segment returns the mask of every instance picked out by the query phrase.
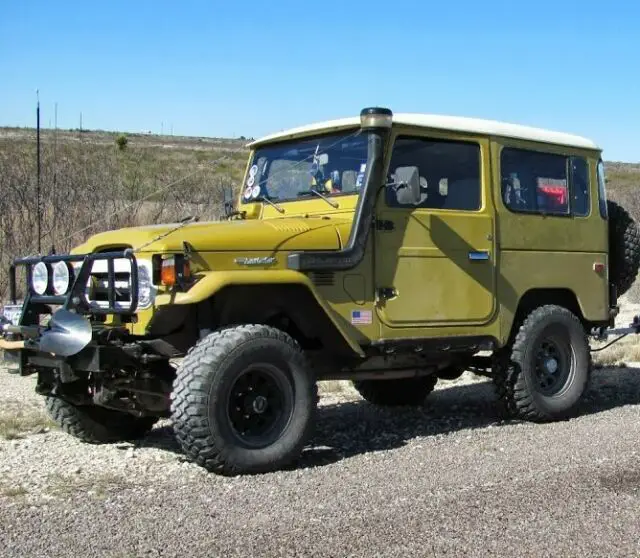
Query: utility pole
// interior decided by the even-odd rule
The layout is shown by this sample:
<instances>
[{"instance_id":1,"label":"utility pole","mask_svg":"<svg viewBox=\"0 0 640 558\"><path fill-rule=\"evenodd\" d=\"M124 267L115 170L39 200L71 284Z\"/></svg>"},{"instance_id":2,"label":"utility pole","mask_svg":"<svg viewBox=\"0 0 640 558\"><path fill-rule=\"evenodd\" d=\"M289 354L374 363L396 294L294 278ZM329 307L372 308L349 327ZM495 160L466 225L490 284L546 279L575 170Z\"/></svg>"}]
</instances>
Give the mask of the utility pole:
<instances>
[{"instance_id":1,"label":"utility pole","mask_svg":"<svg viewBox=\"0 0 640 558\"><path fill-rule=\"evenodd\" d=\"M37 150L37 238L38 236L37 245L38 254L41 254L41 199L40 182L41 172L40 149L40 113L39 90L36 89L37 102L36 115L36 128Z\"/></svg>"}]
</instances>

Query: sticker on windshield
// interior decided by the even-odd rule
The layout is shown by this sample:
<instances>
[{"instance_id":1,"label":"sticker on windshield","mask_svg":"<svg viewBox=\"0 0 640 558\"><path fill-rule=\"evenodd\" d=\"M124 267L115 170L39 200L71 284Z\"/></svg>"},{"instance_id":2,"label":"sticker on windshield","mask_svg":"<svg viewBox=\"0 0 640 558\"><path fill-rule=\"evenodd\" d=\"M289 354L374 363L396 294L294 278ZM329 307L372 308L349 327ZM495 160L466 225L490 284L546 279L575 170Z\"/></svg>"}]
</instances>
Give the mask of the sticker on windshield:
<instances>
[{"instance_id":1,"label":"sticker on windshield","mask_svg":"<svg viewBox=\"0 0 640 558\"><path fill-rule=\"evenodd\" d=\"M364 173L366 169L366 163L362 163L364 164L361 164L360 169L360 173Z\"/></svg>"},{"instance_id":2,"label":"sticker on windshield","mask_svg":"<svg viewBox=\"0 0 640 558\"><path fill-rule=\"evenodd\" d=\"M246 183L248 187L252 187L253 186L255 181L255 177L252 175L250 176L249 176Z\"/></svg>"},{"instance_id":3,"label":"sticker on windshield","mask_svg":"<svg viewBox=\"0 0 640 558\"><path fill-rule=\"evenodd\" d=\"M257 165L254 164L250 169L249 171L249 175L252 177L255 177L256 173L257 173L258 169Z\"/></svg>"},{"instance_id":4,"label":"sticker on windshield","mask_svg":"<svg viewBox=\"0 0 640 558\"><path fill-rule=\"evenodd\" d=\"M256 186L254 186L251 192L252 197L254 198L258 197L258 196L260 192L260 188L257 184Z\"/></svg>"},{"instance_id":5,"label":"sticker on windshield","mask_svg":"<svg viewBox=\"0 0 640 558\"><path fill-rule=\"evenodd\" d=\"M245 199L250 199L252 194L252 189L251 187L247 187L244 192L243 194Z\"/></svg>"}]
</instances>

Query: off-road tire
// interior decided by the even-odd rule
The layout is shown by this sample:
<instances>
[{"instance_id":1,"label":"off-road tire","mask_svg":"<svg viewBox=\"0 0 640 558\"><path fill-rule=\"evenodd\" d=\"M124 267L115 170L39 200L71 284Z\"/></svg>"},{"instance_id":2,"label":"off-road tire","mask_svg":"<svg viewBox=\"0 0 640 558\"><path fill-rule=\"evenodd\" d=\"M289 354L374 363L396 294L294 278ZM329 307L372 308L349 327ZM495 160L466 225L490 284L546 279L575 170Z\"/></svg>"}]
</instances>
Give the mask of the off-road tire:
<instances>
[{"instance_id":1,"label":"off-road tire","mask_svg":"<svg viewBox=\"0 0 640 558\"><path fill-rule=\"evenodd\" d=\"M628 212L620 205L612 200L607 200L607 205L609 224L609 281L616 286L617 295L621 296L628 291L636 279L640 265L640 233L637 224Z\"/></svg>"},{"instance_id":2,"label":"off-road tire","mask_svg":"<svg viewBox=\"0 0 640 558\"><path fill-rule=\"evenodd\" d=\"M555 305L546 305L537 308L531 312L521 324L512 346L494 355L492 374L494 385L502 411L507 417L536 422L550 421L570 417L574 412L590 382L592 363L589 344L583 326L578 318L566 308ZM564 380L560 374L560 385L557 393L546 394L541 392L540 383L536 373L536 359L540 354L542 342L547 342L555 335L555 343L560 347L560 351L567 351L569 370L564 369L567 376Z\"/></svg>"},{"instance_id":3,"label":"off-road tire","mask_svg":"<svg viewBox=\"0 0 640 558\"><path fill-rule=\"evenodd\" d=\"M96 406L78 406L58 397L45 396L45 407L48 414L61 430L87 443L102 444L135 440L143 437L151 430L158 419L154 417L139 417Z\"/></svg>"},{"instance_id":4,"label":"off-road tire","mask_svg":"<svg viewBox=\"0 0 640 558\"><path fill-rule=\"evenodd\" d=\"M187 458L212 472L224 475L263 473L280 469L290 464L298 457L311 435L315 420L315 413L318 401L317 385L305 355L296 341L283 331L264 325L241 325L216 331L203 338L188 352L178 369L171 396L171 414L176 438ZM289 417L285 427L274 429L277 437L262 446L252 446L241 439L242 434L232 425L232 397L238 381L251 367L268 366L283 380L284 389L290 390L288 398L290 407L285 414Z\"/></svg>"},{"instance_id":5,"label":"off-road tire","mask_svg":"<svg viewBox=\"0 0 640 558\"><path fill-rule=\"evenodd\" d=\"M354 387L365 400L373 404L381 406L419 406L423 404L426 398L434 389L437 383L438 379L436 375L429 375L420 377L383 380L357 380L352 382Z\"/></svg>"}]
</instances>

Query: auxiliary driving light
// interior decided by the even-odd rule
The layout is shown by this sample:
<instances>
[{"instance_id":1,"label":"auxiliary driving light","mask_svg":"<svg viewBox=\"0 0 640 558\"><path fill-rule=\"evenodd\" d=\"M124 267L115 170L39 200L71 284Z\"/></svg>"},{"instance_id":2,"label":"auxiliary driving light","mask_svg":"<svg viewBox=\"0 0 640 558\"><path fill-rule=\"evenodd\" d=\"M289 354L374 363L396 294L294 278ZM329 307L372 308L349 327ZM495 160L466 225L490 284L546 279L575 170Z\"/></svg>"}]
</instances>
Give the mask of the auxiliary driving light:
<instances>
[{"instance_id":1,"label":"auxiliary driving light","mask_svg":"<svg viewBox=\"0 0 640 558\"><path fill-rule=\"evenodd\" d=\"M32 269L32 275L31 284L34 292L39 295L44 295L48 287L49 277L49 273L47 265L43 262L38 262Z\"/></svg>"},{"instance_id":2,"label":"auxiliary driving light","mask_svg":"<svg viewBox=\"0 0 640 558\"><path fill-rule=\"evenodd\" d=\"M64 295L68 290L71 280L71 275L69 267L66 262L60 261L55 264L52 269L52 278L53 290L56 295Z\"/></svg>"}]
</instances>

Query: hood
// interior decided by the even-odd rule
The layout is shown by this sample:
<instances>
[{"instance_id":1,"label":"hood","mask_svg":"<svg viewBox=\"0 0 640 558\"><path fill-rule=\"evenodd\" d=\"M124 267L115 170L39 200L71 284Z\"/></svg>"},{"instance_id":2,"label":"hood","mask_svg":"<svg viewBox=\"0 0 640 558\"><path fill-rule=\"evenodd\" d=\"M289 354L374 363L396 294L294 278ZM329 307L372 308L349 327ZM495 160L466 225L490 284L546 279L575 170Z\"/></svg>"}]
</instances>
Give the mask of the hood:
<instances>
[{"instance_id":1,"label":"hood","mask_svg":"<svg viewBox=\"0 0 640 558\"><path fill-rule=\"evenodd\" d=\"M124 246L136 248L146 245L141 251L148 252L161 252L182 251L185 240L197 251L236 251L249 250L253 251L300 250L340 250L350 234L351 219L317 217L319 218L288 218L264 220L241 220L192 223L182 226L178 223L125 228L96 234L80 245L73 249L71 253L86 253L108 249L118 249Z\"/></svg>"}]
</instances>

